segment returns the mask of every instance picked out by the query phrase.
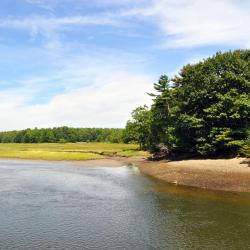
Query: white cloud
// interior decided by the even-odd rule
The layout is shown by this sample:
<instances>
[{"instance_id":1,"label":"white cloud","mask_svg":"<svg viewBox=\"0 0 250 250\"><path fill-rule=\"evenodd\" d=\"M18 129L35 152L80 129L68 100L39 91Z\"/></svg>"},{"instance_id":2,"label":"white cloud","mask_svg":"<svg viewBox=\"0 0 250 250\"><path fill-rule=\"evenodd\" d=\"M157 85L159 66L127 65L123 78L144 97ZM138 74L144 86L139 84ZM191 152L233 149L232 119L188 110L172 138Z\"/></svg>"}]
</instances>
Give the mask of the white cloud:
<instances>
[{"instance_id":1,"label":"white cloud","mask_svg":"<svg viewBox=\"0 0 250 250\"><path fill-rule=\"evenodd\" d=\"M191 47L203 45L214 45L219 44L236 45L246 47L250 46L250 17L249 13L250 7L250 2L245 0L212 0L208 1L194 0L154 0L148 7L144 8L135 9L125 12L126 15L138 15L143 16L146 18L152 18L162 31L163 39L163 47Z\"/></svg>"},{"instance_id":2,"label":"white cloud","mask_svg":"<svg viewBox=\"0 0 250 250\"><path fill-rule=\"evenodd\" d=\"M0 130L20 129L30 127L46 127L61 126L65 125L69 126L90 127L123 127L130 116L131 111L136 107L145 103L150 103L150 97L147 96L146 92L151 91L153 79L150 75L136 73L120 63L125 58L116 60L109 55L99 55L95 59L90 57L84 58L80 57L71 59L70 62L65 63L61 69L49 76L42 78L36 77L23 82L23 86L17 89L0 92L1 103L0 104L0 120L3 121L0 125ZM41 90L41 84L45 89L57 83L56 79L63 81L59 84L66 86L68 91L55 95L48 103L42 104L33 104L32 99L38 94L42 95L47 93Z\"/></svg>"}]
</instances>

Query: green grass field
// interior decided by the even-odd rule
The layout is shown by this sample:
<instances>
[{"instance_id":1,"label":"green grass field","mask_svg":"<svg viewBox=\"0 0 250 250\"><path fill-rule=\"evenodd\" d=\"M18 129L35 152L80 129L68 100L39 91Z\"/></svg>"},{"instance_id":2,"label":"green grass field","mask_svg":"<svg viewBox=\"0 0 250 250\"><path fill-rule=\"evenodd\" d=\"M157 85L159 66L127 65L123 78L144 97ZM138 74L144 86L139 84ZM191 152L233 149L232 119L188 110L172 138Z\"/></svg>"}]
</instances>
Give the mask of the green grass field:
<instances>
[{"instance_id":1,"label":"green grass field","mask_svg":"<svg viewBox=\"0 0 250 250\"><path fill-rule=\"evenodd\" d=\"M147 156L149 153L142 151L138 151L138 145L130 144L123 144L101 143L67 143L63 144L55 143L49 143L27 144L13 144L0 144L0 158L13 158L26 159L49 160L88 160L101 159L106 157L104 156L120 156L124 157L137 156Z\"/></svg>"}]
</instances>

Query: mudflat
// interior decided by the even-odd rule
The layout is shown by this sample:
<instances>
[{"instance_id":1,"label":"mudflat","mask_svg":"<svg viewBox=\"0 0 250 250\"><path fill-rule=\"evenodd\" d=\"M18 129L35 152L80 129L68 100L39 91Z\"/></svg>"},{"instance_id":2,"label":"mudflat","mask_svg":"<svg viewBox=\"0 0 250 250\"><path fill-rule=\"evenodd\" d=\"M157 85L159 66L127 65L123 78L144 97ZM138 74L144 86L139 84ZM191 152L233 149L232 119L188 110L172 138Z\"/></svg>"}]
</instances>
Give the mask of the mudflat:
<instances>
[{"instance_id":1,"label":"mudflat","mask_svg":"<svg viewBox=\"0 0 250 250\"><path fill-rule=\"evenodd\" d=\"M153 162L145 160L137 161L137 163L142 173L176 185L181 185L213 190L229 191L236 192L250 192L250 159L244 158L234 158L232 159L197 159L177 161L165 161Z\"/></svg>"},{"instance_id":2,"label":"mudflat","mask_svg":"<svg viewBox=\"0 0 250 250\"><path fill-rule=\"evenodd\" d=\"M136 156L132 157L111 157L99 160L83 161L75 163L84 166L104 166L118 167L130 164L137 165L140 171L144 174L163 181L177 185L201 188L204 189L237 192L250 192L250 159L246 158L218 159L195 159L176 161L169 161L165 160L161 161L148 161L145 157Z\"/></svg>"}]
</instances>

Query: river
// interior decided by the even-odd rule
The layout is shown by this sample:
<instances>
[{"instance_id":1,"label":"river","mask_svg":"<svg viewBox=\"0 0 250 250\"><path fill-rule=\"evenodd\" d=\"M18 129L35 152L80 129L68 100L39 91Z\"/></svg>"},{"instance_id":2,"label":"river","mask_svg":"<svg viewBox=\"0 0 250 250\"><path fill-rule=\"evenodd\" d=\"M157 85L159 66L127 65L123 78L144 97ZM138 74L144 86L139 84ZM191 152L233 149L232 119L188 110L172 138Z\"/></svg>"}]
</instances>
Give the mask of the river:
<instances>
[{"instance_id":1,"label":"river","mask_svg":"<svg viewBox=\"0 0 250 250\"><path fill-rule=\"evenodd\" d=\"M79 249L102 250L171 249L228 249L250 249L250 195L209 192L167 185L144 176L134 167L122 167L118 168L104 167L82 167L75 164L41 162L14 160L0 160L0 249L6 250L11 249Z\"/></svg>"}]
</instances>

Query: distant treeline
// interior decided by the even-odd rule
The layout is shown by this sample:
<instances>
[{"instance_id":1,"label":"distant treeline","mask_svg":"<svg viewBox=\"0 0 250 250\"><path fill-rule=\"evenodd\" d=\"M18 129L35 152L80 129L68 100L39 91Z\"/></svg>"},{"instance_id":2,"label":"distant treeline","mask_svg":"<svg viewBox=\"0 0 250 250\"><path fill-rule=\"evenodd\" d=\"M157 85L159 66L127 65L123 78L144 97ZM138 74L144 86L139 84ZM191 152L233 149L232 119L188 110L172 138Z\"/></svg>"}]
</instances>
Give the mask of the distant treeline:
<instances>
[{"instance_id":1,"label":"distant treeline","mask_svg":"<svg viewBox=\"0 0 250 250\"><path fill-rule=\"evenodd\" d=\"M106 142L119 143L123 142L124 133L124 129L112 128L81 128L59 127L54 128L34 129L27 129L19 131L0 132L0 143L45 143L62 142L60 143L69 142Z\"/></svg>"}]
</instances>

